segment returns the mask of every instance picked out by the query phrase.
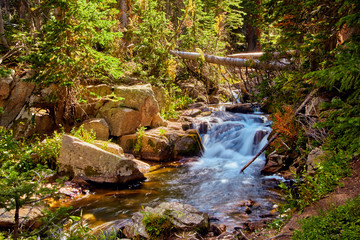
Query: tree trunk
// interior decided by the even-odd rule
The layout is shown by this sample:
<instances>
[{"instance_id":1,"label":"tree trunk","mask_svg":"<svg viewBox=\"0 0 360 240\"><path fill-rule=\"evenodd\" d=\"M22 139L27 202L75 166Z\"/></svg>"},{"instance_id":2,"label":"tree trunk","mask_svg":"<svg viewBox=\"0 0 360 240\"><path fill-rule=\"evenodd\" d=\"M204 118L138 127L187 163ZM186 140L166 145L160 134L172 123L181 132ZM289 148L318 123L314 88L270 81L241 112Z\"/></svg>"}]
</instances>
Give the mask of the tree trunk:
<instances>
[{"instance_id":1,"label":"tree trunk","mask_svg":"<svg viewBox=\"0 0 360 240\"><path fill-rule=\"evenodd\" d=\"M0 6L0 33L2 45L6 48L10 48L9 47L8 43L5 37L5 32L3 19L2 14L2 10Z\"/></svg>"},{"instance_id":2,"label":"tree trunk","mask_svg":"<svg viewBox=\"0 0 360 240\"><path fill-rule=\"evenodd\" d=\"M257 30L257 29L251 25L247 23L246 25L247 31L246 37L247 47L247 52L251 52L260 50L258 48Z\"/></svg>"},{"instance_id":3,"label":"tree trunk","mask_svg":"<svg viewBox=\"0 0 360 240\"><path fill-rule=\"evenodd\" d=\"M121 24L121 28L125 28L128 24L127 7L126 0L119 0L120 19Z\"/></svg>"},{"instance_id":4,"label":"tree trunk","mask_svg":"<svg viewBox=\"0 0 360 240\"><path fill-rule=\"evenodd\" d=\"M41 17L42 13L40 7L39 9L40 4L40 0L35 0L35 5L37 8L36 10L32 15L33 20L35 25L35 29L38 31L42 30L41 29L42 23L42 19Z\"/></svg>"},{"instance_id":5,"label":"tree trunk","mask_svg":"<svg viewBox=\"0 0 360 240\"><path fill-rule=\"evenodd\" d=\"M166 0L166 19L169 19L170 13L170 0Z\"/></svg>"},{"instance_id":6,"label":"tree trunk","mask_svg":"<svg viewBox=\"0 0 360 240\"><path fill-rule=\"evenodd\" d=\"M21 200L17 197L15 197L15 206L16 204L15 213L14 221L15 221L14 227L13 238L14 240L18 239L19 235L19 214L20 206L19 201Z\"/></svg>"}]
</instances>

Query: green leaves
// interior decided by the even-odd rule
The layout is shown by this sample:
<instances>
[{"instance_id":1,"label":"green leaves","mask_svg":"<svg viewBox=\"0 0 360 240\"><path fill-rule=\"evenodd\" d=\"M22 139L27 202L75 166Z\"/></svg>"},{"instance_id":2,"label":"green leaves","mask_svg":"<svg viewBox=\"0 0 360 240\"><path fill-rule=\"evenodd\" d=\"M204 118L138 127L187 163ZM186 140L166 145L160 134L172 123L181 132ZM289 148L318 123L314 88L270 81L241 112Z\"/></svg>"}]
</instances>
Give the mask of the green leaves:
<instances>
[{"instance_id":1,"label":"green leaves","mask_svg":"<svg viewBox=\"0 0 360 240\"><path fill-rule=\"evenodd\" d=\"M32 54L26 58L32 64L35 74L32 80L40 84L47 85L51 83L68 86L75 82L91 80L95 78L103 80L108 79L114 80L119 78L122 74L121 62L116 58L111 55L112 50L110 48L114 40L122 36L121 32L114 30L117 23L116 16L117 10L113 8L116 2L112 0L73 0L69 1L55 0L47 3L47 7L51 9L59 9L60 15L53 15L49 21L43 27L43 33L37 39L38 43L37 47Z\"/></svg>"}]
</instances>

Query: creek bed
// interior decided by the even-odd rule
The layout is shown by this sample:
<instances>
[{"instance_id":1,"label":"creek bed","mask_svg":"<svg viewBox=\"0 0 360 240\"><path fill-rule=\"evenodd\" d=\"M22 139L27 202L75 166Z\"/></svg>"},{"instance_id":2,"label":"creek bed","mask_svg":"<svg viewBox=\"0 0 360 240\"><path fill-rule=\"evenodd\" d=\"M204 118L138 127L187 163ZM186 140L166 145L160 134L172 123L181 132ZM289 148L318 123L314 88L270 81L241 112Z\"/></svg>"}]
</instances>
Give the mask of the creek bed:
<instances>
[{"instance_id":1,"label":"creek bed","mask_svg":"<svg viewBox=\"0 0 360 240\"><path fill-rule=\"evenodd\" d=\"M104 229L114 226L120 225L143 207L148 206L154 207L164 201L177 201L189 204L201 211L207 212L217 223L227 225L229 230L239 226L244 222L251 221L257 221L270 216L273 209L274 204L280 201L280 197L274 189L280 178L276 176L261 176L260 172L265 162L264 155L260 156L244 173L239 173L240 169L266 144L267 138L271 131L269 122L265 115L255 114L243 114L218 111L208 117L198 118L199 122L196 127L204 129L203 125L206 124L206 131L202 130L201 136L205 147L204 155L198 159L187 160L161 165L154 165L146 175L147 179L143 182L130 186L126 189L113 190L105 189L95 189L88 196L75 200L70 203L79 212L81 208L84 216L88 216L88 224L94 228ZM251 206L247 208L249 200L253 201Z\"/></svg>"}]
</instances>

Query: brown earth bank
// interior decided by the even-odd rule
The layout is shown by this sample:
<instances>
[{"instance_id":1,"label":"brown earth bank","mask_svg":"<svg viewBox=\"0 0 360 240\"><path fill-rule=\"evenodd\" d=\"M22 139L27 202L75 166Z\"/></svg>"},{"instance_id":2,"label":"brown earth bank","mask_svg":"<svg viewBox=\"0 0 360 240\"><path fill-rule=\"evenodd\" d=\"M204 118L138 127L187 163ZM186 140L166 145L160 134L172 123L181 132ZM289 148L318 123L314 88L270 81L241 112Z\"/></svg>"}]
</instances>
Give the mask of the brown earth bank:
<instances>
[{"instance_id":1,"label":"brown earth bank","mask_svg":"<svg viewBox=\"0 0 360 240\"><path fill-rule=\"evenodd\" d=\"M271 230L265 229L257 233L247 234L248 239L264 240L264 239L268 240L272 239L281 240L286 240L290 239L295 229L300 229L301 226L299 222L301 220L313 216L319 215L321 212L329 210L332 207L336 207L345 204L349 200L354 198L360 195L360 158L352 163L352 175L344 179L340 185L332 192L327 196L317 202L310 205L305 208L302 212L294 213L289 220L282 229L278 232Z\"/></svg>"}]
</instances>

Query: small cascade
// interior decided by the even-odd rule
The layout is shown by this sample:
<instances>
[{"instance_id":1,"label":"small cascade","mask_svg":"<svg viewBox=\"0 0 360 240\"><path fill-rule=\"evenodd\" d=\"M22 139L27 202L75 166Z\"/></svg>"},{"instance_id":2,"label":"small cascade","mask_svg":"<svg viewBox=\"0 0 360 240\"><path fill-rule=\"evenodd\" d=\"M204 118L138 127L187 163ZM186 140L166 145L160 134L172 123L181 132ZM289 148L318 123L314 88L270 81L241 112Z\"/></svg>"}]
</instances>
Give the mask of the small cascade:
<instances>
[{"instance_id":1,"label":"small cascade","mask_svg":"<svg viewBox=\"0 0 360 240\"><path fill-rule=\"evenodd\" d=\"M271 131L268 119L262 115L239 114L219 111L208 117L201 118L199 123L195 124L201 134L205 148L205 152L201 159L197 162L193 163L189 170L191 177L182 181L189 182L190 189L186 189L186 193L191 192L187 198L188 202L206 211L212 210L211 212L216 216L224 219L234 217L234 212L241 211L241 209L236 207L236 202L251 199L257 201L262 202L266 196L262 183L263 179L260 174L261 169L264 165L265 161L264 155L260 156L247 170L245 173L239 174L240 169L267 143L267 137ZM265 207L266 203L260 204ZM243 217L241 213L239 218Z\"/></svg>"}]
</instances>

